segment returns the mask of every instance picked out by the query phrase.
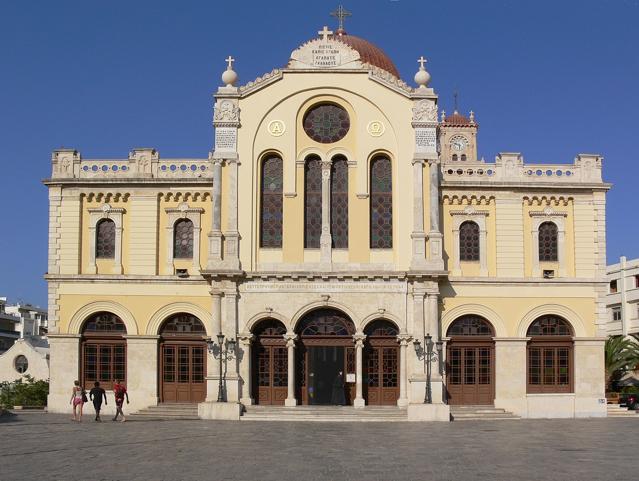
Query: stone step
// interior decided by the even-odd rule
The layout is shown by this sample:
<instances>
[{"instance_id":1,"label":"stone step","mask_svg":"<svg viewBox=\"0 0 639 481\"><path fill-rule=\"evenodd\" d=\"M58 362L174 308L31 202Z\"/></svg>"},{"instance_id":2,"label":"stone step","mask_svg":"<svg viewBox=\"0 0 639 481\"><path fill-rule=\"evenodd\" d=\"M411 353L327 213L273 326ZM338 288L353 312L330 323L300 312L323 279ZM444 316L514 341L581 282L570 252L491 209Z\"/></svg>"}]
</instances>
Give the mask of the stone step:
<instances>
[{"instance_id":1,"label":"stone step","mask_svg":"<svg viewBox=\"0 0 639 481\"><path fill-rule=\"evenodd\" d=\"M407 411L396 407L375 407L355 408L348 406L341 407L337 406L298 406L294 407L274 406L247 406L241 418L242 421L286 421L329 422L390 422L407 421Z\"/></svg>"},{"instance_id":2,"label":"stone step","mask_svg":"<svg viewBox=\"0 0 639 481\"><path fill-rule=\"evenodd\" d=\"M455 406L451 406L451 419L455 421L478 420L517 420L522 418L509 412L502 408L497 408L490 405L457 405Z\"/></svg>"},{"instance_id":3,"label":"stone step","mask_svg":"<svg viewBox=\"0 0 639 481\"><path fill-rule=\"evenodd\" d=\"M198 408L197 404L189 403L162 403L155 406L150 406L140 410L130 415L133 419L156 420L195 420L199 419L198 412Z\"/></svg>"}]
</instances>

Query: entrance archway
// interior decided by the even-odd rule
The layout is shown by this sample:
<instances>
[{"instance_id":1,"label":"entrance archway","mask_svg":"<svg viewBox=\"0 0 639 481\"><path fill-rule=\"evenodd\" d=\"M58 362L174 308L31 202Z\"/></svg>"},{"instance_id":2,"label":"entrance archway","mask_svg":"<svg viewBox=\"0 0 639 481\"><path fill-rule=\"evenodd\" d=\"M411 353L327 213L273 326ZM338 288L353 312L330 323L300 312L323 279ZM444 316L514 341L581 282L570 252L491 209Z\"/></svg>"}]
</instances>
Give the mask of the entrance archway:
<instances>
[{"instance_id":1,"label":"entrance archway","mask_svg":"<svg viewBox=\"0 0 639 481\"><path fill-rule=\"evenodd\" d=\"M356 327L347 315L335 309L317 309L305 315L300 321L296 329L299 339L296 361L296 396L304 405L335 405L352 404L355 396L355 354L353 337Z\"/></svg>"},{"instance_id":2,"label":"entrance archway","mask_svg":"<svg viewBox=\"0 0 639 481\"><path fill-rule=\"evenodd\" d=\"M191 314L180 313L172 316L165 321L160 330L160 401L167 403L196 403L204 401L206 397L206 355L207 349L205 328L201 320Z\"/></svg>"},{"instance_id":3,"label":"entrance archway","mask_svg":"<svg viewBox=\"0 0 639 481\"><path fill-rule=\"evenodd\" d=\"M113 381L117 379L126 384L126 340L124 336L128 333L124 322L116 315L110 312L98 312L86 320L81 330L82 334L81 349L81 375L82 385L87 390L93 387L94 382L98 381L103 389L112 390Z\"/></svg>"},{"instance_id":4,"label":"entrance archway","mask_svg":"<svg viewBox=\"0 0 639 481\"><path fill-rule=\"evenodd\" d=\"M399 397L399 347L397 337L399 331L393 323L384 319L378 319L368 324L363 332L367 335L364 347L363 376L364 397L367 405L396 405Z\"/></svg>"},{"instance_id":5,"label":"entrance archway","mask_svg":"<svg viewBox=\"0 0 639 481\"><path fill-rule=\"evenodd\" d=\"M494 335L494 329L490 322L480 316L474 315L464 315L453 322L447 332L447 337L451 338L447 346L447 367L446 372L447 380L448 400L450 405L489 405L494 403L494 343L492 339Z\"/></svg>"},{"instance_id":6,"label":"entrance archway","mask_svg":"<svg viewBox=\"0 0 639 481\"><path fill-rule=\"evenodd\" d=\"M273 319L265 319L257 324L253 331L255 338L252 351L253 374L252 379L252 391L256 404L269 405L283 405L287 396L288 370L288 362L286 342L283 336L286 332L286 328L280 321Z\"/></svg>"}]
</instances>

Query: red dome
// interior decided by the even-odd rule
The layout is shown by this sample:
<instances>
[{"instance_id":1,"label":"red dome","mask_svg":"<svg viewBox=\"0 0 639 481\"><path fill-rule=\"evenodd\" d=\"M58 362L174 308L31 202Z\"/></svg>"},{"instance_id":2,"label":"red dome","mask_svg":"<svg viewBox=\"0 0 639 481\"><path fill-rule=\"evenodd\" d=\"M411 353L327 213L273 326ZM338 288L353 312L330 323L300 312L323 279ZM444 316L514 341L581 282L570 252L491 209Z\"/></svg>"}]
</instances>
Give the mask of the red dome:
<instances>
[{"instance_id":1,"label":"red dome","mask_svg":"<svg viewBox=\"0 0 639 481\"><path fill-rule=\"evenodd\" d=\"M463 115L461 115L456 110L453 114L445 117L443 123L449 126L462 126L471 125L472 123L468 118Z\"/></svg>"},{"instance_id":2,"label":"red dome","mask_svg":"<svg viewBox=\"0 0 639 481\"><path fill-rule=\"evenodd\" d=\"M400 75L391 59L378 47L366 40L356 36L350 35L345 32L330 36L330 38L341 42L351 47L359 53L361 61L378 67L390 73L400 79Z\"/></svg>"}]
</instances>

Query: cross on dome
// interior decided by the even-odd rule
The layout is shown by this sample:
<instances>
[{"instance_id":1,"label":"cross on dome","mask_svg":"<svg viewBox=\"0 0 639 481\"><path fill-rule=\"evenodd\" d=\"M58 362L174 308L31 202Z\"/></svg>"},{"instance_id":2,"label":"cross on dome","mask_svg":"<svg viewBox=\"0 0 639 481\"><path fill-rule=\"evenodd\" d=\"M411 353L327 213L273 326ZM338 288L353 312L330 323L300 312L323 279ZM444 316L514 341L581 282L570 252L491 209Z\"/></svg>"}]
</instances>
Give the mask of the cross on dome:
<instances>
[{"instance_id":1,"label":"cross on dome","mask_svg":"<svg viewBox=\"0 0 639 481\"><path fill-rule=\"evenodd\" d=\"M338 33L344 32L344 19L348 17L352 16L352 13L348 11L340 4L337 9L329 14L338 19Z\"/></svg>"},{"instance_id":2,"label":"cross on dome","mask_svg":"<svg viewBox=\"0 0 639 481\"><path fill-rule=\"evenodd\" d=\"M233 62L236 60L231 56L229 55L225 60L227 63L227 69L230 70L231 70L233 66Z\"/></svg>"},{"instance_id":3,"label":"cross on dome","mask_svg":"<svg viewBox=\"0 0 639 481\"><path fill-rule=\"evenodd\" d=\"M317 32L319 33L318 34L322 36L323 41L327 41L329 35L331 35L335 32L329 30L327 26L324 26L322 30Z\"/></svg>"},{"instance_id":4,"label":"cross on dome","mask_svg":"<svg viewBox=\"0 0 639 481\"><path fill-rule=\"evenodd\" d=\"M426 58L423 57L423 55L417 60L420 65L420 70L426 69L425 68L425 63L427 62Z\"/></svg>"}]
</instances>

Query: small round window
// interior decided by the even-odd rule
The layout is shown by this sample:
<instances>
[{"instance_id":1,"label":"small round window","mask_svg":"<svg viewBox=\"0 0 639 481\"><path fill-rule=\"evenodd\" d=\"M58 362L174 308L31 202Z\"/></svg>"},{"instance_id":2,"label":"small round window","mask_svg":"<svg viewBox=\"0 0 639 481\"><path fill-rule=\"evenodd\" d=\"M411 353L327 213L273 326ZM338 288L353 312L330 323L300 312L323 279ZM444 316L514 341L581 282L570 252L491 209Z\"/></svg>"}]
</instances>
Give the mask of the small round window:
<instances>
[{"instance_id":1,"label":"small round window","mask_svg":"<svg viewBox=\"0 0 639 481\"><path fill-rule=\"evenodd\" d=\"M25 373L28 369L28 362L27 358L23 355L20 355L15 358L14 363L15 368L17 372L21 374Z\"/></svg>"},{"instance_id":2,"label":"small round window","mask_svg":"<svg viewBox=\"0 0 639 481\"><path fill-rule=\"evenodd\" d=\"M324 143L333 143L338 141L345 137L349 130L350 126L350 120L347 112L343 108L333 104L322 104L312 107L306 114L303 121L303 126L306 133L309 137L317 142Z\"/></svg>"}]
</instances>

